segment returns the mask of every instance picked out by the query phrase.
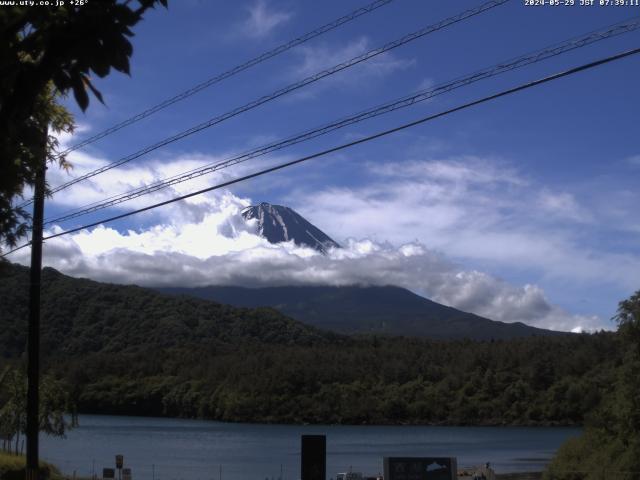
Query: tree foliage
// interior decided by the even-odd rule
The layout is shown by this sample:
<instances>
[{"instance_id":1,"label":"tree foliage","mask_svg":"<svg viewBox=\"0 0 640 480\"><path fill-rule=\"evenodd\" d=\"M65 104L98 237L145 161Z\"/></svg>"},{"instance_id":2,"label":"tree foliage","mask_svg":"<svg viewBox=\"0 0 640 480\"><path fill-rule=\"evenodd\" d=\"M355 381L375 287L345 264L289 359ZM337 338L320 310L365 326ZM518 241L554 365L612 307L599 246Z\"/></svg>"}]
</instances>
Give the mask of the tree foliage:
<instances>
[{"instance_id":1,"label":"tree foliage","mask_svg":"<svg viewBox=\"0 0 640 480\"><path fill-rule=\"evenodd\" d=\"M619 341L613 333L524 338L507 341L442 341L395 337L348 337L310 327L290 319L273 310L236 308L190 297L176 297L133 286L112 285L67 277L51 269L43 270L42 311L42 348L49 374L66 382L81 412L194 417L233 421L366 424L563 425L581 424L607 393L621 358ZM26 339L27 268L8 265L0 275L0 347L8 363L21 357Z\"/></svg>"},{"instance_id":2,"label":"tree foliage","mask_svg":"<svg viewBox=\"0 0 640 480\"><path fill-rule=\"evenodd\" d=\"M58 145L57 134L63 132L72 133L74 128L73 117L63 106L58 103L53 85L49 83L37 97L34 106L34 112L18 127L21 140L12 146L13 152L7 152L8 157L2 156L2 167L3 174L0 178L0 245L3 241L12 246L16 244L18 238L26 234L28 229L26 221L31 217L24 208L12 205L13 200L21 194L25 185L33 186L36 170L41 163L43 156L47 164L55 162L61 167L68 170L69 166L64 157L56 157L54 154ZM3 148L13 141L6 135L0 142ZM14 125L8 129L16 129Z\"/></svg>"},{"instance_id":3,"label":"tree foliage","mask_svg":"<svg viewBox=\"0 0 640 480\"><path fill-rule=\"evenodd\" d=\"M619 332L624 336L631 348L636 348L640 356L640 290L633 294L630 298L620 302L617 313L613 318L617 323L619 328Z\"/></svg>"},{"instance_id":4,"label":"tree foliage","mask_svg":"<svg viewBox=\"0 0 640 480\"><path fill-rule=\"evenodd\" d=\"M71 91L83 111L89 106L89 91L102 102L102 96L92 81L91 75L107 76L112 68L128 74L132 48L129 38L133 35L131 28L142 19L144 12L158 4L166 5L168 0L139 0L135 3L129 1L102 0L85 2L70 2L58 7L4 6L0 12L0 149L0 241L14 242L26 230L27 212L12 207L13 198L21 195L25 186L32 186L43 156L43 138L47 138L48 129L70 131L71 123L68 114L52 99L57 96ZM46 140L47 152L52 153L54 138Z\"/></svg>"},{"instance_id":5,"label":"tree foliage","mask_svg":"<svg viewBox=\"0 0 640 480\"><path fill-rule=\"evenodd\" d=\"M555 480L572 480L576 478L591 480L597 480L601 478L636 479L640 473L640 289L629 298L620 302L617 314L613 319L619 324L618 334L621 339L619 364L613 373L607 394L599 406L587 418L587 425L582 436L563 445L547 472L547 478Z\"/></svg>"},{"instance_id":6,"label":"tree foliage","mask_svg":"<svg viewBox=\"0 0 640 480\"><path fill-rule=\"evenodd\" d=\"M0 437L15 441L15 454L19 453L21 435L26 435L26 421L27 377L20 369L6 369L0 383ZM39 430L45 434L55 436L64 436L66 430L75 425L75 411L70 400L67 387L49 376L41 378L40 391ZM71 414L71 422L66 419L65 414Z\"/></svg>"}]
</instances>

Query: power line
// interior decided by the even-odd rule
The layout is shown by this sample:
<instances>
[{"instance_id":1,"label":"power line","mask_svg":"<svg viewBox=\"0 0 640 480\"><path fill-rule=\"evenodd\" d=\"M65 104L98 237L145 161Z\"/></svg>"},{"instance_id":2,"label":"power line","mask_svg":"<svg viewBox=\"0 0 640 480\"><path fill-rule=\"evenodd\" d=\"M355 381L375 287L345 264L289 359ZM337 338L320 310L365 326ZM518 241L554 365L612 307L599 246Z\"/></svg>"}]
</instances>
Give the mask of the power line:
<instances>
[{"instance_id":1,"label":"power line","mask_svg":"<svg viewBox=\"0 0 640 480\"><path fill-rule=\"evenodd\" d=\"M160 190L249 160L329 133L338 129L403 108L407 107L472 83L541 61L594 43L615 36L640 28L640 17L636 17L544 48L497 64L456 79L396 100L369 109L353 115L293 136L286 139L274 142L235 156L224 161L203 166L145 186L95 202L67 212L58 217L46 220L45 225L66 221L98 211Z\"/></svg>"},{"instance_id":2,"label":"power line","mask_svg":"<svg viewBox=\"0 0 640 480\"><path fill-rule=\"evenodd\" d=\"M217 75L156 105L74 145L57 154L57 158L95 142L119 130L135 123L173 104L183 100L217 83L278 55L357 18L391 2L395 0L377 0L333 21L277 47L227 71ZM32 203L33 198L21 204L17 208L22 208Z\"/></svg>"},{"instance_id":3,"label":"power line","mask_svg":"<svg viewBox=\"0 0 640 480\"><path fill-rule=\"evenodd\" d=\"M134 160L146 154L205 129L213 126L245 112L317 81L346 69L434 32L485 12L506 3L511 0L492 0L475 8L470 9L402 37L354 58L308 77L248 103L223 114L219 115L175 135L164 139L116 161L74 179L50 190L49 194L54 194L75 184Z\"/></svg>"},{"instance_id":4,"label":"power line","mask_svg":"<svg viewBox=\"0 0 640 480\"><path fill-rule=\"evenodd\" d=\"M78 227L53 234L43 238L44 241L62 236L141 213L202 194L248 180L339 151L419 125L456 112L463 110L521 91L565 77L640 53L640 48L636 48L585 64L533 81L479 99L393 128L307 156L228 181L168 200ZM0 256L4 257L30 245L30 241Z\"/></svg>"},{"instance_id":5,"label":"power line","mask_svg":"<svg viewBox=\"0 0 640 480\"><path fill-rule=\"evenodd\" d=\"M390 3L395 0L377 0L355 10L350 13L279 46L213 77L186 90L125 120L74 145L59 153L58 156L62 156L95 142L119 130L135 123L167 107L185 99L215 84L276 56L355 19Z\"/></svg>"}]
</instances>

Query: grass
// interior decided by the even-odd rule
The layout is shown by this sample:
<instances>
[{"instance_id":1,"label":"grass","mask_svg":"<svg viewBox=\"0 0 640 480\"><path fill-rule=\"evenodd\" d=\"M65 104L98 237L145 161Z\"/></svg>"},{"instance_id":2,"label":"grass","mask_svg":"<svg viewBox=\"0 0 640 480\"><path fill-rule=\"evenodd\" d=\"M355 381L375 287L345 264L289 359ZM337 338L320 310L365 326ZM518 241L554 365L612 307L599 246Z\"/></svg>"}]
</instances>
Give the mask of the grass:
<instances>
[{"instance_id":1,"label":"grass","mask_svg":"<svg viewBox=\"0 0 640 480\"><path fill-rule=\"evenodd\" d=\"M497 480L538 480L542 479L542 472L532 472L528 473L521 473L499 474L496 475Z\"/></svg>"},{"instance_id":2,"label":"grass","mask_svg":"<svg viewBox=\"0 0 640 480\"><path fill-rule=\"evenodd\" d=\"M6 452L0 452L0 480L24 480L25 476L25 469L26 459L24 455L20 455L10 454ZM55 466L41 461L40 466L43 478L47 478L51 480L62 480L65 478Z\"/></svg>"}]
</instances>

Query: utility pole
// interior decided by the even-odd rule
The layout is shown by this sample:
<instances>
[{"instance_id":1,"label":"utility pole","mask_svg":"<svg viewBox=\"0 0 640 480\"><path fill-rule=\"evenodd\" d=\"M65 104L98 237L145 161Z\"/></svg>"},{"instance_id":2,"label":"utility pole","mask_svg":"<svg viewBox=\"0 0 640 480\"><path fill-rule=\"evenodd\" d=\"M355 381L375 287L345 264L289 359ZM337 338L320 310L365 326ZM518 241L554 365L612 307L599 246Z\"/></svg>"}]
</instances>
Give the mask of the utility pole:
<instances>
[{"instance_id":1,"label":"utility pole","mask_svg":"<svg viewBox=\"0 0 640 480\"><path fill-rule=\"evenodd\" d=\"M43 222L47 149L47 141L48 133L46 129L43 134L40 165L36 169L35 176L31 252L29 303L29 317L27 351L28 355L27 376L28 380L27 397L27 417L26 434L27 438L26 465L26 480L39 480L39 381L40 373L40 297L41 285Z\"/></svg>"}]
</instances>

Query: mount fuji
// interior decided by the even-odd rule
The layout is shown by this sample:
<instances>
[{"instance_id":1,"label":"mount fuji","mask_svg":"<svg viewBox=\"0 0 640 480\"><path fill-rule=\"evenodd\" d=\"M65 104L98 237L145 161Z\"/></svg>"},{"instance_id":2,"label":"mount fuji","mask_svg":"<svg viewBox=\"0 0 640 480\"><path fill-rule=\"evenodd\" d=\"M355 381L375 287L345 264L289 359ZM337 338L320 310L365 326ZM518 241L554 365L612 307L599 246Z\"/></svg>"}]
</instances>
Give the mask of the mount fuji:
<instances>
[{"instance_id":1,"label":"mount fuji","mask_svg":"<svg viewBox=\"0 0 640 480\"><path fill-rule=\"evenodd\" d=\"M292 209L284 206L263 202L257 205L248 207L242 211L242 215L245 220L257 220L259 234L274 244L293 240L296 245L309 247L325 254L332 248L340 248L339 244Z\"/></svg>"},{"instance_id":2,"label":"mount fuji","mask_svg":"<svg viewBox=\"0 0 640 480\"><path fill-rule=\"evenodd\" d=\"M170 287L158 289L165 293L191 296L244 308L271 307L289 317L319 328L347 334L376 334L448 339L494 340L547 335L561 335L565 333L536 328L519 322L507 323L492 320L431 301L404 288L391 285L381 286L353 285L340 287L327 285L305 286L296 285L249 288L238 286L212 286L193 288ZM293 240L296 245L311 247L324 254L333 248L341 248L336 242L289 207L264 203L243 209L242 216L246 221L257 220L259 234L274 244Z\"/></svg>"}]
</instances>

